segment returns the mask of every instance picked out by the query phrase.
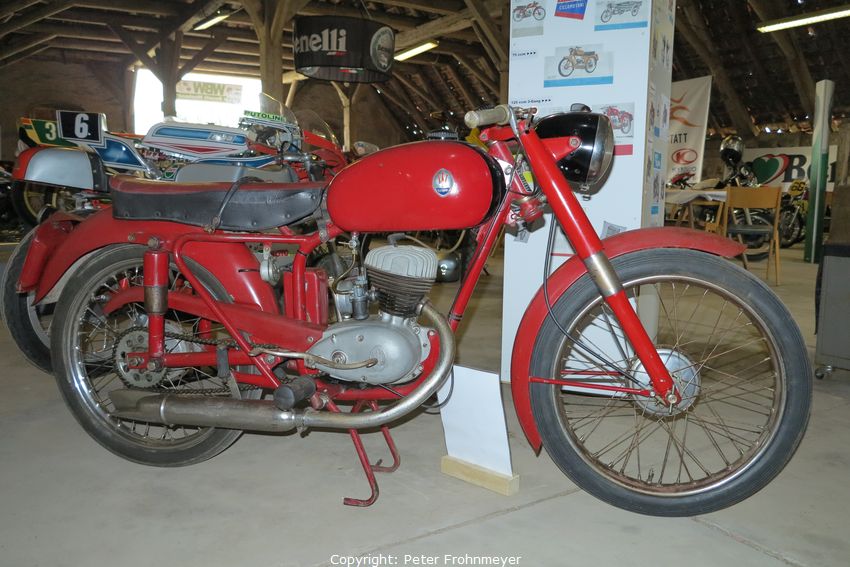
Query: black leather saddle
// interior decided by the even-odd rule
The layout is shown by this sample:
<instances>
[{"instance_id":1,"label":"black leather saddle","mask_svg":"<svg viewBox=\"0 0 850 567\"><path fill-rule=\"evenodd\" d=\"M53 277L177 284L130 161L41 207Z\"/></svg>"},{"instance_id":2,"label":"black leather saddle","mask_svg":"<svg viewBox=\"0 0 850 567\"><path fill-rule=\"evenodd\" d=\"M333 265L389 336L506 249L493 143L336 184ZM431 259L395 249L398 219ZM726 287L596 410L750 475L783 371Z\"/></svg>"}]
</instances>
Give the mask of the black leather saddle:
<instances>
[{"instance_id":1,"label":"black leather saddle","mask_svg":"<svg viewBox=\"0 0 850 567\"><path fill-rule=\"evenodd\" d=\"M130 176L119 175L111 178L111 189L113 217L118 219L168 221L205 227L215 223L215 218L221 213L217 228L234 231L263 231L294 223L312 214L321 204L325 183L266 183L250 181L242 182L229 198L222 210L225 198L233 186L230 182L203 183L177 183L143 180Z\"/></svg>"}]
</instances>

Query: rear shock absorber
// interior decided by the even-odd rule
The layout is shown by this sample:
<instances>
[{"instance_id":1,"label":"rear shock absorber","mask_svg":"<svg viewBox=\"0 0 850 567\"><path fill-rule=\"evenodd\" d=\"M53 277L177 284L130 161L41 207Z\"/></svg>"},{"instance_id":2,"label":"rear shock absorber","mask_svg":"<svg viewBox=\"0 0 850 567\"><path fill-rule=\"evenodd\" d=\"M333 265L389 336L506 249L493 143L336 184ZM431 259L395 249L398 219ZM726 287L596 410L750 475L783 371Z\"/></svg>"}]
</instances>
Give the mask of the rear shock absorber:
<instances>
[{"instance_id":1,"label":"rear shock absorber","mask_svg":"<svg viewBox=\"0 0 850 567\"><path fill-rule=\"evenodd\" d=\"M161 367L165 346L165 316L168 306L169 252L155 248L151 248L145 252L143 264L144 301L146 311L148 315L148 350L149 360L148 367L151 371Z\"/></svg>"}]
</instances>

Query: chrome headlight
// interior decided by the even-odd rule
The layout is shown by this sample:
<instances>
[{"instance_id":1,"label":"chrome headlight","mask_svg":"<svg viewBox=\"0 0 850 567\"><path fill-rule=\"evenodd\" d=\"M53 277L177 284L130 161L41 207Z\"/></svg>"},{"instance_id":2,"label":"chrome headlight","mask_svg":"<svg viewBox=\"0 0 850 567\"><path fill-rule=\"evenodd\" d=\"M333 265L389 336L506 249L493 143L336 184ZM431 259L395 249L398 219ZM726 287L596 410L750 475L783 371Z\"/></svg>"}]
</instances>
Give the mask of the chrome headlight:
<instances>
[{"instance_id":1,"label":"chrome headlight","mask_svg":"<svg viewBox=\"0 0 850 567\"><path fill-rule=\"evenodd\" d=\"M598 113L584 112L569 112L545 117L538 122L535 129L539 137L544 140L566 139L573 136L579 143L573 146L564 146L568 152L563 155L556 154L558 166L567 180L577 185L580 192L587 194L594 194L601 188L612 162L614 146L614 136L612 126L607 116ZM552 147L561 146L555 142Z\"/></svg>"}]
</instances>

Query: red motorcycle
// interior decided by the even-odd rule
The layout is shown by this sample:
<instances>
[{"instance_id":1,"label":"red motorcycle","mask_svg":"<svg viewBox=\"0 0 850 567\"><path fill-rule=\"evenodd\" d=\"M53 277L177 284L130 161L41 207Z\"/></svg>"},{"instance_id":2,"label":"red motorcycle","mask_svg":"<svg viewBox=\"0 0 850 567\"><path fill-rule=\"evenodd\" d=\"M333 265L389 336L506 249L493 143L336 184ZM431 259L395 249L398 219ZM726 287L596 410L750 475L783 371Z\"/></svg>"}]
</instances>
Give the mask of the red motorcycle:
<instances>
[{"instance_id":1,"label":"red motorcycle","mask_svg":"<svg viewBox=\"0 0 850 567\"><path fill-rule=\"evenodd\" d=\"M608 117L611 122L613 129L620 130L623 135L627 135L632 131L633 115L627 111L618 108L614 106L606 106L601 109L602 113Z\"/></svg>"},{"instance_id":2,"label":"red motorcycle","mask_svg":"<svg viewBox=\"0 0 850 567\"><path fill-rule=\"evenodd\" d=\"M542 21L545 17L546 13L544 8L540 4L539 2L535 1L523 6L519 6L514 8L512 17L514 21L518 22L532 16L535 20Z\"/></svg>"},{"instance_id":3,"label":"red motorcycle","mask_svg":"<svg viewBox=\"0 0 850 567\"><path fill-rule=\"evenodd\" d=\"M590 194L598 189L612 162L613 132L606 116L579 110L535 120L532 111L502 107L467 114L467 125L479 128L490 152L460 142L422 141L378 151L345 168L329 183L184 185L162 193L155 182L120 176L112 179L113 207L84 219L58 212L35 231L19 280L20 293L33 292L35 303L62 286L51 335L55 375L64 400L84 429L108 450L135 462L163 466L187 465L213 457L237 440L242 430L276 432L322 428L349 430L373 491L369 499L345 499L346 504L369 505L378 497L374 472L394 470L400 463L387 426L425 404L452 375L456 330L503 224L524 228L549 206L577 254L551 274L528 306L512 348L511 387L517 416L534 450L545 448L559 467L583 489L616 506L646 514L676 516L706 513L734 504L764 487L791 458L804 432L809 413L812 375L803 339L783 305L761 281L725 259L743 250L735 241L685 229L646 228L600 240L573 192ZM448 315L440 314L427 299L438 266L432 250L392 242L358 255L365 234L428 230L456 230L477 227L477 248ZM330 283L322 270L307 267L307 256L325 241L345 235L352 255L346 272ZM389 468L370 464L358 431L380 428L395 459ZM299 222L318 218L318 230L302 231ZM529 166L537 183L524 180Z\"/></svg>"}]
</instances>

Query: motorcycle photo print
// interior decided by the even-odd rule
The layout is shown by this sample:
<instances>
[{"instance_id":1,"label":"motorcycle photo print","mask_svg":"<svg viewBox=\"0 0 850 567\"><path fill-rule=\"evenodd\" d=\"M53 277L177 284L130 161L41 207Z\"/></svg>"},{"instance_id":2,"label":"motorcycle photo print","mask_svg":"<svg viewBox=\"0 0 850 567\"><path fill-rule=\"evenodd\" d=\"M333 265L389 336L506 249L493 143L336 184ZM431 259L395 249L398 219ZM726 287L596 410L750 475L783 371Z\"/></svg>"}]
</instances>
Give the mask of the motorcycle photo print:
<instances>
[{"instance_id":1,"label":"motorcycle photo print","mask_svg":"<svg viewBox=\"0 0 850 567\"><path fill-rule=\"evenodd\" d=\"M614 80L613 73L613 54L605 51L604 45L596 44L557 47L553 56L544 57L544 87L576 86L612 84Z\"/></svg>"}]
</instances>

